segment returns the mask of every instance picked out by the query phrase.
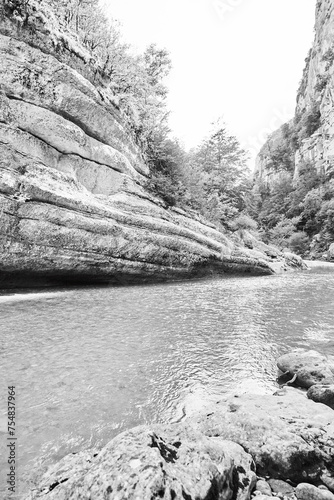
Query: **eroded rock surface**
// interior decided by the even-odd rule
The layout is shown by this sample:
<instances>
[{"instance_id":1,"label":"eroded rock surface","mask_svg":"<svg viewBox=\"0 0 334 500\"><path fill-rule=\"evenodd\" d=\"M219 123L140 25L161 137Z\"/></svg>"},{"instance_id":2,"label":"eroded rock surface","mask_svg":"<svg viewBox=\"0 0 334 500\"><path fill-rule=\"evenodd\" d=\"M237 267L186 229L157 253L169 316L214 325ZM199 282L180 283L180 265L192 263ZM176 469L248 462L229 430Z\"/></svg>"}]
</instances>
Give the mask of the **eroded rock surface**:
<instances>
[{"instance_id":1,"label":"eroded rock surface","mask_svg":"<svg viewBox=\"0 0 334 500\"><path fill-rule=\"evenodd\" d=\"M217 402L203 413L188 417L180 424L143 426L124 432L115 438L97 454L86 452L67 456L43 475L36 489L31 492L26 500L49 499L65 500L74 499L139 499L153 498L176 499L195 499L248 500L252 494L255 499L277 497L304 500L332 500L331 493L323 488L332 486L334 481L334 411L326 406L307 399L305 392L286 387L272 396L246 395L227 398ZM298 483L310 483L306 488L302 485L296 488ZM257 481L257 475L263 478L270 478L268 482L263 479Z\"/></svg>"},{"instance_id":2,"label":"eroded rock surface","mask_svg":"<svg viewBox=\"0 0 334 500\"><path fill-rule=\"evenodd\" d=\"M207 437L190 428L185 428L179 425L166 428L161 426L141 427L123 433L116 437L99 453L95 456L84 453L66 457L44 475L37 490L31 493L28 499L50 499L65 500L69 499L122 500L163 498L167 500L182 499L229 499L245 500L249 498L256 481L253 459L239 445L219 438Z\"/></svg>"},{"instance_id":3,"label":"eroded rock surface","mask_svg":"<svg viewBox=\"0 0 334 500\"><path fill-rule=\"evenodd\" d=\"M296 384L302 387L308 388L316 384L334 384L334 374L332 370L332 365L327 357L313 350L297 349L280 357L277 361L278 368L285 374L287 374L294 378Z\"/></svg>"},{"instance_id":4,"label":"eroded rock surface","mask_svg":"<svg viewBox=\"0 0 334 500\"><path fill-rule=\"evenodd\" d=\"M255 491L257 495L262 495L271 497L272 495L272 490L270 486L267 481L266 481L262 479L257 481Z\"/></svg>"},{"instance_id":5,"label":"eroded rock surface","mask_svg":"<svg viewBox=\"0 0 334 500\"><path fill-rule=\"evenodd\" d=\"M280 496L292 496L295 490L295 488L285 481L284 481L277 479L269 479L268 482L273 492Z\"/></svg>"},{"instance_id":6,"label":"eroded rock surface","mask_svg":"<svg viewBox=\"0 0 334 500\"><path fill-rule=\"evenodd\" d=\"M334 409L334 384L332 385L314 385L310 387L307 393L307 397L312 400L316 402L322 403L328 406L333 409Z\"/></svg>"},{"instance_id":7,"label":"eroded rock surface","mask_svg":"<svg viewBox=\"0 0 334 500\"><path fill-rule=\"evenodd\" d=\"M296 496L298 500L334 500L334 495L330 492L323 489L318 488L313 485L306 483L300 483L296 488Z\"/></svg>"},{"instance_id":8,"label":"eroded rock surface","mask_svg":"<svg viewBox=\"0 0 334 500\"><path fill-rule=\"evenodd\" d=\"M297 483L303 481L315 482L320 480L321 475L334 465L334 414L333 410L321 404L308 400L305 393L292 388L285 388L272 395L244 395L223 400L218 403L203 415L196 419L199 430L209 436L217 436L234 441L242 446L247 452L251 454L256 464L258 474L278 479L289 480Z\"/></svg>"}]
</instances>

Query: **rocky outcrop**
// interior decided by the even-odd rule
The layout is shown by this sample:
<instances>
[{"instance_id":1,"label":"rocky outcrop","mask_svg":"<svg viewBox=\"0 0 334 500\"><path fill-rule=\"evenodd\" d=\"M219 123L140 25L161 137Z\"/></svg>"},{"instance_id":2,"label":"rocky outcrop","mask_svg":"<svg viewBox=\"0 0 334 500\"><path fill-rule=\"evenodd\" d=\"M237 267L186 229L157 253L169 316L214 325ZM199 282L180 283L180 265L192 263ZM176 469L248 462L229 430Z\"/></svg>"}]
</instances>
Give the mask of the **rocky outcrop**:
<instances>
[{"instance_id":1,"label":"rocky outcrop","mask_svg":"<svg viewBox=\"0 0 334 500\"><path fill-rule=\"evenodd\" d=\"M277 267L289 266L281 253L272 257L272 251L264 246L261 252L235 243L196 215L168 207L144 189L149 170L122 111L116 107L105 77L96 60L60 25L43 0L19 1L4 0L0 5L0 218L0 287L43 285L76 282L101 282L122 283L195 277L232 272L274 273Z\"/></svg>"},{"instance_id":2,"label":"rocky outcrop","mask_svg":"<svg viewBox=\"0 0 334 500\"><path fill-rule=\"evenodd\" d=\"M322 355L316 351L300 349L297 349L280 357L277 361L277 365L279 369L286 376L290 377L297 386L308 388L316 384L334 384L334 371L331 363L326 356Z\"/></svg>"},{"instance_id":3,"label":"rocky outcrop","mask_svg":"<svg viewBox=\"0 0 334 500\"><path fill-rule=\"evenodd\" d=\"M218 401L211 402L195 412L186 412L182 422L166 425L141 426L124 432L115 438L100 451L85 451L67 456L44 473L26 500L108 499L112 500L157 498L174 499L266 500L278 497L283 500L334 500L334 409L308 399L304 391L290 387L278 389L273 395L226 395ZM293 352L293 357L300 356L301 364L307 360L317 365L322 356L314 351L302 352ZM293 367L297 366L296 360L290 357Z\"/></svg>"},{"instance_id":4,"label":"rocky outcrop","mask_svg":"<svg viewBox=\"0 0 334 500\"><path fill-rule=\"evenodd\" d=\"M310 387L307 393L307 397L312 400L326 405L333 409L334 409L334 384L330 385L314 385Z\"/></svg>"},{"instance_id":5,"label":"rocky outcrop","mask_svg":"<svg viewBox=\"0 0 334 500\"><path fill-rule=\"evenodd\" d=\"M334 46L333 42L334 28L334 0L318 0L316 7L315 36L313 46L308 55L303 76L298 92L295 119L288 123L272 134L258 155L256 166L256 177L267 182L276 177L271 165L271 152L282 145L284 133L288 126L295 128L297 123L296 135L299 135L298 147L292 151L292 167L294 178L298 178L300 165L304 162L310 162L320 174L330 178L334 172L334 151L333 147L334 127L334 103L333 99L334 77Z\"/></svg>"},{"instance_id":6,"label":"rocky outcrop","mask_svg":"<svg viewBox=\"0 0 334 500\"><path fill-rule=\"evenodd\" d=\"M330 491L318 488L313 485L306 483L299 483L296 489L296 496L298 500L334 500L334 495Z\"/></svg>"},{"instance_id":7,"label":"rocky outcrop","mask_svg":"<svg viewBox=\"0 0 334 500\"><path fill-rule=\"evenodd\" d=\"M272 395L261 396L255 395L229 396L206 408L199 414L187 416L183 422L166 426L158 425L142 426L120 434L99 452L85 452L65 457L43 475L35 489L28 495L27 500L48 499L66 500L70 499L133 499L137 498L194 499L248 500L251 496L258 500L272 498L309 500L314 499L333 500L329 490L334 486L333 468L334 464L334 411L326 406L307 399L305 393L292 388L285 388Z\"/></svg>"},{"instance_id":8,"label":"rocky outcrop","mask_svg":"<svg viewBox=\"0 0 334 500\"><path fill-rule=\"evenodd\" d=\"M321 404L308 400L305 394L292 388L285 388L272 395L243 395L220 402L204 415L196 419L198 427L206 436L219 436L225 439L229 439L241 445L247 452L251 454L256 464L258 474L277 479L290 480L296 483L306 481L317 484L322 474L333 466L334 456L331 451L334 441L334 415L333 410Z\"/></svg>"},{"instance_id":9,"label":"rocky outcrop","mask_svg":"<svg viewBox=\"0 0 334 500\"><path fill-rule=\"evenodd\" d=\"M285 236L285 243L292 248L299 248L299 252L305 257L317 260L332 260L330 248L334 240L333 212L334 202L334 99L333 95L334 83L334 0L318 0L316 4L315 35L313 46L309 52L297 96L295 115L291 121L282 125L279 130L270 135L258 155L254 175L254 197L260 200L260 219L264 221L268 231L274 228L273 238L279 238L283 227L290 227ZM275 202L275 195L282 202ZM283 201L284 211L280 208Z\"/></svg>"},{"instance_id":10,"label":"rocky outcrop","mask_svg":"<svg viewBox=\"0 0 334 500\"><path fill-rule=\"evenodd\" d=\"M125 499L129 500L162 498L167 500L182 499L194 499L203 500L219 498L242 500L249 498L256 481L253 460L240 446L234 443L204 436L194 429L186 428L180 425L168 428L160 426L141 427L125 432L114 439L96 456L85 453L74 456L65 457L61 462L47 472L39 486L39 491L32 492L30 498L39 498L63 500L68 499Z\"/></svg>"}]
</instances>

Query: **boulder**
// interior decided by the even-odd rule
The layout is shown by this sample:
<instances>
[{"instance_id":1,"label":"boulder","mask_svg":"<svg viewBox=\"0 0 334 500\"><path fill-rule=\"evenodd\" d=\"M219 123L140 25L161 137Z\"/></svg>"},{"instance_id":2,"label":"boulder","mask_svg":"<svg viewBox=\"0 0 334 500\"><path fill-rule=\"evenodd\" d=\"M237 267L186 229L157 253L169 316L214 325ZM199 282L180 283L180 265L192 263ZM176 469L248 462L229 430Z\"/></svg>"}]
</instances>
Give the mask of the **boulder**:
<instances>
[{"instance_id":1,"label":"boulder","mask_svg":"<svg viewBox=\"0 0 334 500\"><path fill-rule=\"evenodd\" d=\"M328 406L334 410L334 384L332 385L314 385L308 389L307 393L307 397L315 402L322 403Z\"/></svg>"},{"instance_id":2,"label":"boulder","mask_svg":"<svg viewBox=\"0 0 334 500\"><path fill-rule=\"evenodd\" d=\"M293 495L295 490L293 486L292 486L288 483L282 480L273 479L269 479L268 482L271 488L271 490L279 496L291 496Z\"/></svg>"},{"instance_id":3,"label":"boulder","mask_svg":"<svg viewBox=\"0 0 334 500\"><path fill-rule=\"evenodd\" d=\"M316 384L334 384L334 375L331 370L331 366L326 356L323 355L316 351L312 350L297 349L280 357L277 361L278 368L285 374L291 375L291 378L295 376L295 384L303 387L308 388Z\"/></svg>"},{"instance_id":4,"label":"boulder","mask_svg":"<svg viewBox=\"0 0 334 500\"><path fill-rule=\"evenodd\" d=\"M256 484L256 488L254 493L261 494L266 496L270 496L272 495L272 491L270 486L267 481L266 481L262 479L260 480L258 480Z\"/></svg>"},{"instance_id":5,"label":"boulder","mask_svg":"<svg viewBox=\"0 0 334 500\"><path fill-rule=\"evenodd\" d=\"M321 480L326 487L332 492L334 493L334 477L326 472L324 472L321 477Z\"/></svg>"},{"instance_id":6,"label":"boulder","mask_svg":"<svg viewBox=\"0 0 334 500\"><path fill-rule=\"evenodd\" d=\"M274 395L244 395L237 397L230 397L220 401L201 415L196 417L196 424L202 433L209 436L217 436L237 442L252 456L256 464L258 474L276 479L290 480L297 483L303 481L316 482L326 470L334 465L334 456L331 450L334 446L334 414L332 409L309 400L303 392L288 387L279 391Z\"/></svg>"},{"instance_id":7,"label":"boulder","mask_svg":"<svg viewBox=\"0 0 334 500\"><path fill-rule=\"evenodd\" d=\"M218 438L204 436L189 427L184 428L181 424L169 427L157 426L148 427L142 426L123 433L115 438L96 455L79 454L66 457L47 472L42 478L37 489L28 496L29 500L42 498L55 500L80 499L108 500L161 498L166 500L181 499L205 499L214 498L244 500L248 500L255 485L256 479L253 460L239 445Z\"/></svg>"},{"instance_id":8,"label":"boulder","mask_svg":"<svg viewBox=\"0 0 334 500\"><path fill-rule=\"evenodd\" d=\"M300 483L296 488L295 492L298 500L334 500L334 495L330 492L316 487L316 486L306 483Z\"/></svg>"}]
</instances>

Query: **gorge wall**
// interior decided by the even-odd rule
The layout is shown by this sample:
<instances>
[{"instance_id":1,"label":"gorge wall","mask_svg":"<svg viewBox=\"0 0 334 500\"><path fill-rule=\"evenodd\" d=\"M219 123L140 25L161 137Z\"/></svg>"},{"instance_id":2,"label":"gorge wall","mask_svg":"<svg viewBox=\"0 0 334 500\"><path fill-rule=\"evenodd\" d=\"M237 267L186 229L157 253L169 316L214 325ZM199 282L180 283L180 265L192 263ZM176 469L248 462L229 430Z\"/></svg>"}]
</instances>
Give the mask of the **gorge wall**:
<instances>
[{"instance_id":1,"label":"gorge wall","mask_svg":"<svg viewBox=\"0 0 334 500\"><path fill-rule=\"evenodd\" d=\"M311 161L318 172L328 176L332 175L334 171L334 145L333 141L334 131L334 97L333 93L334 85L334 0L318 0L316 8L315 37L313 45L307 57L303 75L298 91L295 115L295 119L272 134L258 155L255 175L261 178L275 176L272 166L272 157L271 152L276 150L283 143L286 126L295 127L297 136L294 151L291 151L295 177L298 176L300 164L304 161Z\"/></svg>"},{"instance_id":2,"label":"gorge wall","mask_svg":"<svg viewBox=\"0 0 334 500\"><path fill-rule=\"evenodd\" d=\"M315 37L313 45L305 61L306 63L298 91L294 118L272 134L262 148L257 158L254 178L256 187L265 186L271 196L275 190L275 184L281 180L290 181L293 193L283 216L287 213L289 218L296 216L300 218L297 228L301 231L305 231L310 239L310 248L318 245L318 255L329 249L334 241L334 112L334 0L318 0L316 4Z\"/></svg>"},{"instance_id":3,"label":"gorge wall","mask_svg":"<svg viewBox=\"0 0 334 500\"><path fill-rule=\"evenodd\" d=\"M254 240L247 248L231 240L195 214L167 207L165 203L144 190L149 170L121 110L115 106L108 85L98 63L76 38L64 30L43 0L3 0L0 4L0 245L0 287L52 285L61 283L96 282L126 283L202 276L232 271L273 274L277 260L283 268L287 261L280 253Z\"/></svg>"}]
</instances>

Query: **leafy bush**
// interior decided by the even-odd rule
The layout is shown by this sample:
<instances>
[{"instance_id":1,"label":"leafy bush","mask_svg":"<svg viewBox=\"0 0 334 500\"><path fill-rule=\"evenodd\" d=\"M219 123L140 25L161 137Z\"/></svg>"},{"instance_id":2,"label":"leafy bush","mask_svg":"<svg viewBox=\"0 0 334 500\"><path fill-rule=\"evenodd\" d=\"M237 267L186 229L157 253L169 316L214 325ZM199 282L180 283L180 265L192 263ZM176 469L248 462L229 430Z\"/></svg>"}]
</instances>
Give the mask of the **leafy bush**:
<instances>
[{"instance_id":1,"label":"leafy bush","mask_svg":"<svg viewBox=\"0 0 334 500\"><path fill-rule=\"evenodd\" d=\"M327 74L325 75L318 75L317 78L317 82L315 86L315 91L321 93L326 87L329 80L329 75Z\"/></svg>"},{"instance_id":2,"label":"leafy bush","mask_svg":"<svg viewBox=\"0 0 334 500\"><path fill-rule=\"evenodd\" d=\"M236 231L241 230L256 231L258 227L258 225L256 221L247 215L245 214L240 214L231 224L231 228Z\"/></svg>"},{"instance_id":3,"label":"leafy bush","mask_svg":"<svg viewBox=\"0 0 334 500\"><path fill-rule=\"evenodd\" d=\"M318 130L321 125L321 115L318 103L315 103L306 114L303 120L303 124L305 131L306 137L310 137L314 132Z\"/></svg>"},{"instance_id":4,"label":"leafy bush","mask_svg":"<svg viewBox=\"0 0 334 500\"><path fill-rule=\"evenodd\" d=\"M277 246L281 248L286 247L290 238L296 231L296 226L298 222L299 218L288 219L284 216L276 225L274 228L269 231L270 241Z\"/></svg>"},{"instance_id":5,"label":"leafy bush","mask_svg":"<svg viewBox=\"0 0 334 500\"><path fill-rule=\"evenodd\" d=\"M325 53L322 58L322 60L327 62L326 69L326 71L328 71L332 65L334 60L334 52L332 48L329 48Z\"/></svg>"},{"instance_id":6,"label":"leafy bush","mask_svg":"<svg viewBox=\"0 0 334 500\"><path fill-rule=\"evenodd\" d=\"M309 248L309 244L310 242L308 236L303 232L297 232L292 235L288 240L288 244L291 250L295 253L299 255L304 255L307 251Z\"/></svg>"},{"instance_id":7,"label":"leafy bush","mask_svg":"<svg viewBox=\"0 0 334 500\"><path fill-rule=\"evenodd\" d=\"M331 200L327 201L322 205L321 209L318 214L317 219L322 228L322 231L328 233L331 237L334 242L334 199Z\"/></svg>"},{"instance_id":8,"label":"leafy bush","mask_svg":"<svg viewBox=\"0 0 334 500\"><path fill-rule=\"evenodd\" d=\"M292 172L294 168L294 155L292 150L290 146L286 140L277 146L270 153L270 159L267 166L268 168L277 172L284 170Z\"/></svg>"}]
</instances>

